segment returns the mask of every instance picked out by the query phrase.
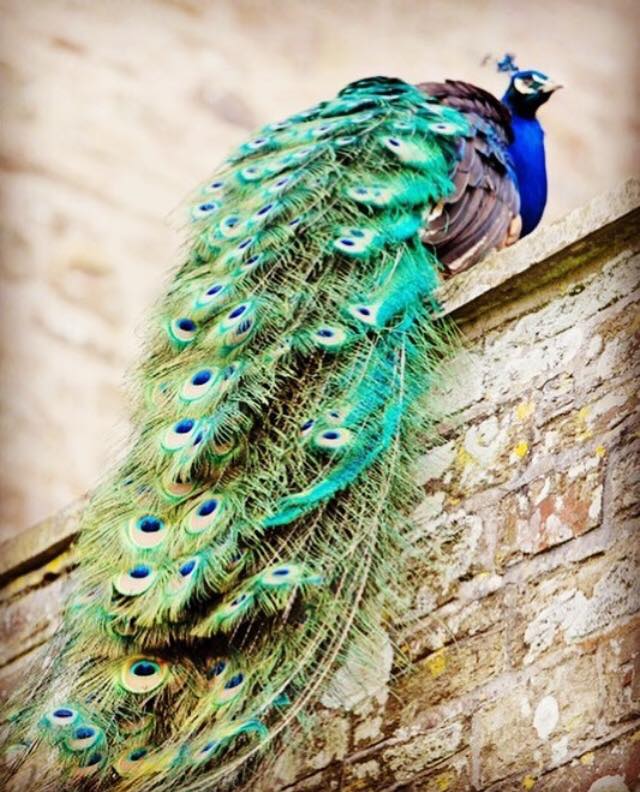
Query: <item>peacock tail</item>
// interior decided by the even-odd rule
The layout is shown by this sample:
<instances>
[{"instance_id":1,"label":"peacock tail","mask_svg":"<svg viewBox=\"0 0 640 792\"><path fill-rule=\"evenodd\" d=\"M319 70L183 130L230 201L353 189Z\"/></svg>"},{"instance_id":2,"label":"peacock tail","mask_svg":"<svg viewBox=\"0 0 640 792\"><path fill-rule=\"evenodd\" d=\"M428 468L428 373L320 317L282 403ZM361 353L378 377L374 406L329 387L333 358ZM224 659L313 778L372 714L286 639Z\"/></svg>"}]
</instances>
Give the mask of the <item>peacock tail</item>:
<instances>
[{"instance_id":1,"label":"peacock tail","mask_svg":"<svg viewBox=\"0 0 640 792\"><path fill-rule=\"evenodd\" d=\"M313 705L352 647L370 642L396 613L407 583L402 561L411 511L419 496L412 475L419 438L431 420L427 396L447 340L434 319L437 261L419 239L432 208L453 191L451 176L468 123L462 114L398 80L375 78L350 84L335 98L263 129L230 156L193 199L190 250L154 315L147 355L136 377L135 436L130 452L110 479L100 486L83 516L78 549L80 567L51 665L30 682L31 697L12 714L12 738L20 744L20 762L32 768L32 789L58 789L86 784L92 789L141 790L210 790L230 784Z\"/></svg>"}]
</instances>

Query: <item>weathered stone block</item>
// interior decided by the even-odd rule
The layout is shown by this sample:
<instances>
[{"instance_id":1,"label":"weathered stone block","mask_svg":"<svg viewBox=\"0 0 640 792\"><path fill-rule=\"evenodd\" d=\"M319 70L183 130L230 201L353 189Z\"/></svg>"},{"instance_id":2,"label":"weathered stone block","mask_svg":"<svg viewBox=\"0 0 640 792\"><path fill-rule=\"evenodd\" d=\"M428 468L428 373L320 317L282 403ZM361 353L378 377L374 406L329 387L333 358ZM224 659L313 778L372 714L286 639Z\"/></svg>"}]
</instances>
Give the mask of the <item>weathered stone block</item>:
<instances>
[{"instance_id":1,"label":"weathered stone block","mask_svg":"<svg viewBox=\"0 0 640 792\"><path fill-rule=\"evenodd\" d=\"M474 782L481 790L497 781L516 773L536 775L546 766L561 764L572 751L579 750L597 735L595 724L599 709L597 694L599 688L597 667L593 656L566 657L562 663L536 669L517 690L481 707L473 717L472 738L474 745Z\"/></svg>"},{"instance_id":2,"label":"weathered stone block","mask_svg":"<svg viewBox=\"0 0 640 792\"><path fill-rule=\"evenodd\" d=\"M458 721L425 733L415 735L405 742L399 742L389 747L382 748L381 759L386 769L396 783L406 783L430 766L449 757L460 749L463 743L463 736L464 728L462 723Z\"/></svg>"},{"instance_id":3,"label":"weathered stone block","mask_svg":"<svg viewBox=\"0 0 640 792\"><path fill-rule=\"evenodd\" d=\"M489 632L456 641L430 654L418 663L416 670L398 683L394 691L394 698L390 700L386 718L388 723L396 723L395 711L397 707L397 722L399 729L421 723L422 717L429 717L429 710L444 700L452 700L471 692L491 679L498 677L506 668L506 657L505 636L501 628Z\"/></svg>"},{"instance_id":4,"label":"weathered stone block","mask_svg":"<svg viewBox=\"0 0 640 792\"><path fill-rule=\"evenodd\" d=\"M604 480L604 465L600 456L595 455L563 472L555 470L537 478L517 491L508 494L500 503L498 544L496 561L501 564L521 559L523 555L538 553L580 535L597 526L601 518Z\"/></svg>"},{"instance_id":5,"label":"weathered stone block","mask_svg":"<svg viewBox=\"0 0 640 792\"><path fill-rule=\"evenodd\" d=\"M486 792L637 792L640 773L640 733L632 729L613 742L596 749L573 755L569 761L555 769L538 773L526 773L488 787Z\"/></svg>"},{"instance_id":6,"label":"weathered stone block","mask_svg":"<svg viewBox=\"0 0 640 792\"><path fill-rule=\"evenodd\" d=\"M618 556L590 559L574 569L554 571L534 581L530 581L520 587L516 604L516 628L511 637L511 657L514 664L530 664L543 653L557 649L559 644L569 645L597 630L605 628L613 619L636 612L640 603L640 593L637 575L637 557L625 557L623 550Z\"/></svg>"},{"instance_id":7,"label":"weathered stone block","mask_svg":"<svg viewBox=\"0 0 640 792\"><path fill-rule=\"evenodd\" d=\"M601 673L603 691L602 710L602 717L612 728L623 722L632 720L640 717L640 683L637 672L640 668L640 615L610 630L600 639L598 647L598 657Z\"/></svg>"},{"instance_id":8,"label":"weathered stone block","mask_svg":"<svg viewBox=\"0 0 640 792\"><path fill-rule=\"evenodd\" d=\"M403 636L403 646L412 658L422 658L427 651L434 651L454 642L455 644L465 638L485 633L504 622L508 605L505 601L505 589L499 588L496 592L488 588L477 596L470 595L467 599L459 597L430 612L428 616L413 624Z\"/></svg>"}]
</instances>

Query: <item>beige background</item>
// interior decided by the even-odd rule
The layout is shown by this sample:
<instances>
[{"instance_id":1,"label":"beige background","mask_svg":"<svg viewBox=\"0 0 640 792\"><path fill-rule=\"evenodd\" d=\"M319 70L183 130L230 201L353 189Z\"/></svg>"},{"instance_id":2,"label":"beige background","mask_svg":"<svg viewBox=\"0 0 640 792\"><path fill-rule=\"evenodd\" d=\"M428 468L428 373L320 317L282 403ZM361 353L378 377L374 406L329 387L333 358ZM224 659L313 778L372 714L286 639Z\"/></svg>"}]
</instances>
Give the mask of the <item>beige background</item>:
<instances>
[{"instance_id":1,"label":"beige background","mask_svg":"<svg viewBox=\"0 0 640 792\"><path fill-rule=\"evenodd\" d=\"M157 296L180 247L180 211L169 216L192 186L206 177L224 153L254 127L331 95L351 79L382 72L417 81L448 76L473 80L499 93L505 78L479 65L486 52L516 51L520 65L539 67L569 86L543 110L548 142L551 195L546 222L638 170L638 25L640 5L632 0L540 0L536 2L439 0L364 0L180 2L101 0L0 0L3 17L0 65L3 117L0 164L3 178L2 233L1 423L2 481L0 528L4 535L15 533L78 496L95 482L126 435L127 406L122 388L123 372L135 357L145 307Z\"/></svg>"}]
</instances>

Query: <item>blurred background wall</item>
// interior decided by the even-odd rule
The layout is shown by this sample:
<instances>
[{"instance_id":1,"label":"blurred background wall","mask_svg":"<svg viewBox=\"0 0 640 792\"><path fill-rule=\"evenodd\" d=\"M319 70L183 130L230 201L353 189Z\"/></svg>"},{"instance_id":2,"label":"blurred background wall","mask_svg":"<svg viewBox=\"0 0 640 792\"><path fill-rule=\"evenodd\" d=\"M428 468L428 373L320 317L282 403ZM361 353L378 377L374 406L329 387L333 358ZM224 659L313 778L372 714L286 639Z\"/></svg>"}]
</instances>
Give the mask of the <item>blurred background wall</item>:
<instances>
[{"instance_id":1,"label":"blurred background wall","mask_svg":"<svg viewBox=\"0 0 640 792\"><path fill-rule=\"evenodd\" d=\"M543 109L551 177L546 223L638 170L639 3L634 0L538 0L529 3L510 0L151 0L0 0L3 19L0 47L2 209L1 214L1 460L0 529L3 536L14 534L68 503L95 483L127 436L127 407L123 378L139 347L144 310L161 293L169 267L180 257L181 199L210 173L222 156L252 129L333 94L350 80L375 74L395 75L411 81L452 77L471 80L501 94L506 79L481 63L486 53L516 52L520 66L540 68L568 86Z\"/></svg>"}]
</instances>

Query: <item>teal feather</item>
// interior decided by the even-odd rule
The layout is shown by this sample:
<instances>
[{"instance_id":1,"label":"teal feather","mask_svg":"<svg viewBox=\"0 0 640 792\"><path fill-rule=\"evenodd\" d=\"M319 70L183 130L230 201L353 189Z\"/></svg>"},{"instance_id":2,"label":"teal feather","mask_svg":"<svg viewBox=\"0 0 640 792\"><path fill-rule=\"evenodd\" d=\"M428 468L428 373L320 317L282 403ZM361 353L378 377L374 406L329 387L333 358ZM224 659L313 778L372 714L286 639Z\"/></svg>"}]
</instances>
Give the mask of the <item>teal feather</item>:
<instances>
[{"instance_id":1,"label":"teal feather","mask_svg":"<svg viewBox=\"0 0 640 792\"><path fill-rule=\"evenodd\" d=\"M190 209L192 245L155 317L134 411L137 433L128 457L96 494L83 517L78 585L68 607L57 660L15 727L32 742L48 742L59 749L45 773L56 779L73 772L91 774L98 789L209 789L234 776L307 711L357 635L374 633L402 585L399 562L408 510L418 500L410 469L416 454L411 438L429 425L425 399L447 342L433 324L437 261L419 242L419 232L433 206L454 189L449 177L457 156L456 137L467 129L463 115L438 105L407 84L380 78L351 85L335 99L265 128L230 155L223 167L200 188ZM99 737L91 750L68 736L72 727L51 722L55 708L94 726Z\"/></svg>"}]
</instances>

